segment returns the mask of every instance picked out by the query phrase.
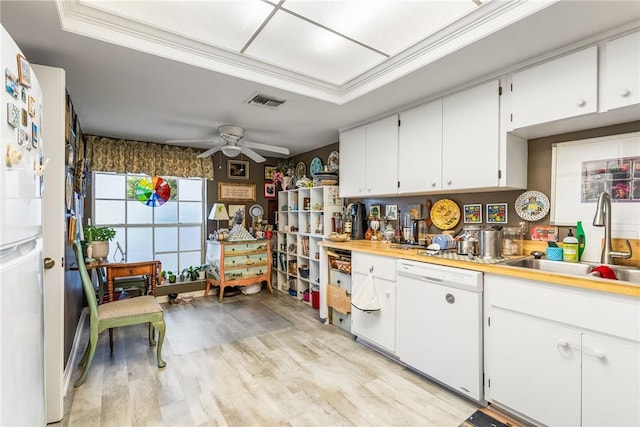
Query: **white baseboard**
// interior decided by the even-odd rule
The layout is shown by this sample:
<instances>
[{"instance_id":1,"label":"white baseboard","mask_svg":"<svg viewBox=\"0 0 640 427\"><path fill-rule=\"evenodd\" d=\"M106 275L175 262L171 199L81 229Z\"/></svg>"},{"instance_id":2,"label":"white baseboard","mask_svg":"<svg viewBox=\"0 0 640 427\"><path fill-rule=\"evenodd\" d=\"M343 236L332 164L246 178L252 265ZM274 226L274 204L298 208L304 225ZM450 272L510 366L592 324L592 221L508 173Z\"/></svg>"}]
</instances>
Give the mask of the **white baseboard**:
<instances>
[{"instance_id":1,"label":"white baseboard","mask_svg":"<svg viewBox=\"0 0 640 427\"><path fill-rule=\"evenodd\" d=\"M85 321L88 318L89 308L85 307L82 311L75 333L70 356L63 373L63 396L66 397L74 368L76 367L78 358L78 351L80 347L80 341Z\"/></svg>"}]
</instances>

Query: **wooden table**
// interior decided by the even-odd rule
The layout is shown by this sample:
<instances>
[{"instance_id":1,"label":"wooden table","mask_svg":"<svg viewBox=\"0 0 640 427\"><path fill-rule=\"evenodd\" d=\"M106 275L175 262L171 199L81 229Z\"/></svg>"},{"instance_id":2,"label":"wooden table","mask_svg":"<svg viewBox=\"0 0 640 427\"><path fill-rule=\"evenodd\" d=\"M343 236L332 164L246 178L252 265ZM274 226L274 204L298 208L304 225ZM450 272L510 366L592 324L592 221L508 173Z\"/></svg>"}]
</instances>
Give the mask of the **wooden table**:
<instances>
[{"instance_id":1,"label":"wooden table","mask_svg":"<svg viewBox=\"0 0 640 427\"><path fill-rule=\"evenodd\" d=\"M150 277L151 289L151 295L155 296L156 292L157 278L158 273L161 271L161 261L154 260L150 261L127 263L114 263L100 264L106 269L107 287L107 294L110 302L113 301L114 283L114 279L124 277L140 276L149 275Z\"/></svg>"}]
</instances>

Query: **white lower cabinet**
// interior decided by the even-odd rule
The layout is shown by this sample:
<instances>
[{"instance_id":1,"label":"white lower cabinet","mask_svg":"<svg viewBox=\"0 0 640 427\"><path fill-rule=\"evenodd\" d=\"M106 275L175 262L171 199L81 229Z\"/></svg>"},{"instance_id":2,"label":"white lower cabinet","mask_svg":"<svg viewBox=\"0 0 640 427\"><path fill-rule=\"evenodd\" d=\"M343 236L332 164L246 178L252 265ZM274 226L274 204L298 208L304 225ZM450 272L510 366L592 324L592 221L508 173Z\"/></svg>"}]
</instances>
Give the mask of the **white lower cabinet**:
<instances>
[{"instance_id":1,"label":"white lower cabinet","mask_svg":"<svg viewBox=\"0 0 640 427\"><path fill-rule=\"evenodd\" d=\"M604 338L583 334L582 339L582 426L605 426L609 425L626 426L640 426L640 346L621 342L608 338Z\"/></svg>"},{"instance_id":2,"label":"white lower cabinet","mask_svg":"<svg viewBox=\"0 0 640 427\"><path fill-rule=\"evenodd\" d=\"M485 279L484 309L485 315L485 399L538 423L553 426L640 426L640 298L631 297L486 274Z\"/></svg>"},{"instance_id":3,"label":"white lower cabinet","mask_svg":"<svg viewBox=\"0 0 640 427\"><path fill-rule=\"evenodd\" d=\"M373 282L378 300L381 307L380 311L364 312L352 306L351 321L351 333L391 353L395 353L396 347L396 295L395 260L391 258L359 253L352 253L352 299L362 287L366 280L370 270L372 270Z\"/></svg>"}]
</instances>

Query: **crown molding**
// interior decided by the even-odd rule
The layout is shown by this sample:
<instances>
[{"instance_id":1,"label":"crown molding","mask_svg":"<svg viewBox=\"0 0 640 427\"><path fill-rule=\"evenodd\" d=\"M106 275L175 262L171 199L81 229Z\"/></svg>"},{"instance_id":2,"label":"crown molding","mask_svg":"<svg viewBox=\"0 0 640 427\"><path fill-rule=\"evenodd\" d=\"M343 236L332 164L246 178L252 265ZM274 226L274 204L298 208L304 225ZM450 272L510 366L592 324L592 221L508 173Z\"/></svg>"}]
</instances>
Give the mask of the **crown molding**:
<instances>
[{"instance_id":1,"label":"crown molding","mask_svg":"<svg viewBox=\"0 0 640 427\"><path fill-rule=\"evenodd\" d=\"M355 78L341 85L337 85L249 58L243 55L112 14L83 4L81 0L56 0L56 5L63 30L191 65L339 105L345 104L442 58L537 12L557 2L559 0L521 0L507 1L493 0L452 25Z\"/></svg>"}]
</instances>

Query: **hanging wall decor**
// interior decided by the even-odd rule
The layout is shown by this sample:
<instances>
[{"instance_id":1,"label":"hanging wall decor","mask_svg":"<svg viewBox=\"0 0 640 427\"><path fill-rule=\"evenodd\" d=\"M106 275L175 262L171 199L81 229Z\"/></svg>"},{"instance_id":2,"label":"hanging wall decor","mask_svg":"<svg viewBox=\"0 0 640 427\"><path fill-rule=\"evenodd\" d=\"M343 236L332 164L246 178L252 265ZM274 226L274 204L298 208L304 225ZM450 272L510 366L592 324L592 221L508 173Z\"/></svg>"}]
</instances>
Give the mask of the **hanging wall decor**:
<instances>
[{"instance_id":1,"label":"hanging wall decor","mask_svg":"<svg viewBox=\"0 0 640 427\"><path fill-rule=\"evenodd\" d=\"M150 181L146 178L139 181L136 188L136 196L139 201L148 206L153 207L161 206L169 200L171 193L171 189L167 181L159 177L153 176Z\"/></svg>"}]
</instances>

